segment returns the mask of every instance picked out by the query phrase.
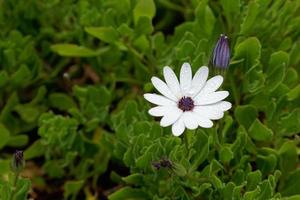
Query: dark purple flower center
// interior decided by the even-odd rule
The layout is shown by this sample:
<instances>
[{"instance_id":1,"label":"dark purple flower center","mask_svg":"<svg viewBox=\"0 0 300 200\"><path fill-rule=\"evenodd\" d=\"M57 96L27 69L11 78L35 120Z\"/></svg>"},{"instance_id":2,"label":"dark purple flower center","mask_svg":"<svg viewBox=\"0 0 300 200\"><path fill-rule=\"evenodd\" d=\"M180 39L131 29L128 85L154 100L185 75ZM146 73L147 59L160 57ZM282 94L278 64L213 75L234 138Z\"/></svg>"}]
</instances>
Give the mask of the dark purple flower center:
<instances>
[{"instance_id":1,"label":"dark purple flower center","mask_svg":"<svg viewBox=\"0 0 300 200\"><path fill-rule=\"evenodd\" d=\"M179 107L182 111L186 112L184 111L189 111L193 110L194 106L194 100L193 102L192 98L188 97L185 97L185 96L181 98L178 103L178 109Z\"/></svg>"}]
</instances>

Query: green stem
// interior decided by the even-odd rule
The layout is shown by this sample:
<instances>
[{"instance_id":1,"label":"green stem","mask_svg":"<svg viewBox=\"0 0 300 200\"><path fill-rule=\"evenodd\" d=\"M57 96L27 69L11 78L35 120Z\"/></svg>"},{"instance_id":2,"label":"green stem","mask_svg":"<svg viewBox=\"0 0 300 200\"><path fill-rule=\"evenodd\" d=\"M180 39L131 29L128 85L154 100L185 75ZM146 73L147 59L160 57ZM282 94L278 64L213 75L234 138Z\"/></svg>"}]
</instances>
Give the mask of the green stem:
<instances>
[{"instance_id":1,"label":"green stem","mask_svg":"<svg viewBox=\"0 0 300 200\"><path fill-rule=\"evenodd\" d=\"M145 59L144 55L138 52L138 50L137 50L129 43L124 43L130 53L136 58L140 61L148 66L149 64L147 60ZM142 69L145 73L150 74L150 72L148 68L144 66L136 65L141 68L141 71Z\"/></svg>"},{"instance_id":2,"label":"green stem","mask_svg":"<svg viewBox=\"0 0 300 200\"><path fill-rule=\"evenodd\" d=\"M233 95L235 101L235 105L239 105L239 96L238 94L236 85L233 78L232 74L229 75L230 83Z\"/></svg>"},{"instance_id":3,"label":"green stem","mask_svg":"<svg viewBox=\"0 0 300 200\"><path fill-rule=\"evenodd\" d=\"M16 192L18 179L19 179L19 174L17 171L15 174L13 185L13 189L11 197L10 195L10 200L13 200L14 198L14 196Z\"/></svg>"},{"instance_id":4,"label":"green stem","mask_svg":"<svg viewBox=\"0 0 300 200\"><path fill-rule=\"evenodd\" d=\"M126 46L130 52L140 60L142 61L144 58L142 54L141 54L134 48L129 44L127 43L125 43Z\"/></svg>"}]
</instances>

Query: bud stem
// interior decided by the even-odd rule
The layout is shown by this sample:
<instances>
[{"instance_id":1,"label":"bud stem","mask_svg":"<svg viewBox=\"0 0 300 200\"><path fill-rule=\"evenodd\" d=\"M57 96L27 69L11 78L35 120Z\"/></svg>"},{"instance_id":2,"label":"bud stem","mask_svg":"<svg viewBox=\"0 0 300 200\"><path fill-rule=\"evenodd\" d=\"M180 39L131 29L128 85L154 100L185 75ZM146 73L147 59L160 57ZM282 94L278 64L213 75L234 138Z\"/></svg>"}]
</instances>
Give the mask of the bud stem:
<instances>
[{"instance_id":1,"label":"bud stem","mask_svg":"<svg viewBox=\"0 0 300 200\"><path fill-rule=\"evenodd\" d=\"M10 197L10 200L13 200L14 198L15 193L16 195L17 188L17 184L19 177L20 172L19 174L19 172L15 172L14 175L15 175L13 185L13 189L12 193Z\"/></svg>"},{"instance_id":2,"label":"bud stem","mask_svg":"<svg viewBox=\"0 0 300 200\"><path fill-rule=\"evenodd\" d=\"M234 82L234 78L232 74L230 74L229 77L230 84L232 88L232 92L235 103L235 105L239 105L240 98L239 97L237 90L236 83Z\"/></svg>"}]
</instances>

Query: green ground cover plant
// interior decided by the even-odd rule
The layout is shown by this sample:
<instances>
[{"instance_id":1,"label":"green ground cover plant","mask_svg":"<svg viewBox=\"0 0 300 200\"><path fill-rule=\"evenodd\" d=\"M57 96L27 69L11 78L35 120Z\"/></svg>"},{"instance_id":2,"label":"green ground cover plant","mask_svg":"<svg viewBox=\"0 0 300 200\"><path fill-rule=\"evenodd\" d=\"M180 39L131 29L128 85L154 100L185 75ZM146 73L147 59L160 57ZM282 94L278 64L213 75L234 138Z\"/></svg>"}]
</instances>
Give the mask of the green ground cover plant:
<instances>
[{"instance_id":1,"label":"green ground cover plant","mask_svg":"<svg viewBox=\"0 0 300 200\"><path fill-rule=\"evenodd\" d=\"M300 84L298 75L300 70L300 1L295 0L94 0L0 0L0 195L0 199L7 200L40 199L108 199L112 200L141 199L167 200L176 199L191 200L195 199L254 200L280 199L291 200L300 199L300 165L299 161L300 147ZM163 66L170 66L179 75L181 64L191 63L193 74L202 66L209 66L209 77L220 74L225 78L220 89L228 91L230 95L225 99L233 104L221 120L215 121L212 128L187 129L180 137L173 136L171 127L160 127L159 118L151 117L147 111L153 106L144 99L143 94L157 92L150 81L152 76L163 77ZM215 69L212 60L212 53L221 34L227 35L230 49L230 64L224 69Z\"/></svg>"}]
</instances>

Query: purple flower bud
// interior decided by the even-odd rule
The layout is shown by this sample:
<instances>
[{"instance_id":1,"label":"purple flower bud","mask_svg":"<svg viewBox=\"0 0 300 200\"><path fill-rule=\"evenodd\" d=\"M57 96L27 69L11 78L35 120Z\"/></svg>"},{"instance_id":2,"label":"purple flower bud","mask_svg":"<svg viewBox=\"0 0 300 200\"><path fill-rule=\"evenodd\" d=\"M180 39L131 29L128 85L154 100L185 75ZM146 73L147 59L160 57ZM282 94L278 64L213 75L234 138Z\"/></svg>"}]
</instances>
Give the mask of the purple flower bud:
<instances>
[{"instance_id":1,"label":"purple flower bud","mask_svg":"<svg viewBox=\"0 0 300 200\"><path fill-rule=\"evenodd\" d=\"M18 151L17 149L13 155L11 166L13 171L16 173L18 173L24 168L25 164L24 158L23 155L23 151Z\"/></svg>"},{"instance_id":2,"label":"purple flower bud","mask_svg":"<svg viewBox=\"0 0 300 200\"><path fill-rule=\"evenodd\" d=\"M158 162L152 162L152 166L157 170L159 170L161 167L160 163Z\"/></svg>"},{"instance_id":3,"label":"purple flower bud","mask_svg":"<svg viewBox=\"0 0 300 200\"><path fill-rule=\"evenodd\" d=\"M227 69L228 66L230 61L230 51L229 47L228 40L227 36L223 34L222 33L214 49L212 59L212 64L214 68L221 69Z\"/></svg>"}]
</instances>

